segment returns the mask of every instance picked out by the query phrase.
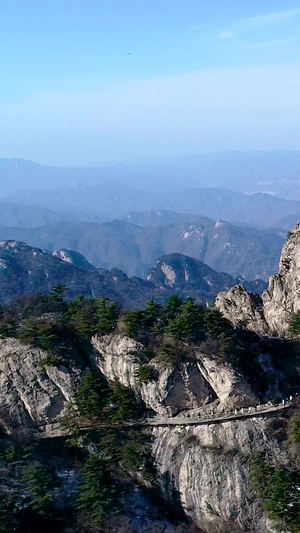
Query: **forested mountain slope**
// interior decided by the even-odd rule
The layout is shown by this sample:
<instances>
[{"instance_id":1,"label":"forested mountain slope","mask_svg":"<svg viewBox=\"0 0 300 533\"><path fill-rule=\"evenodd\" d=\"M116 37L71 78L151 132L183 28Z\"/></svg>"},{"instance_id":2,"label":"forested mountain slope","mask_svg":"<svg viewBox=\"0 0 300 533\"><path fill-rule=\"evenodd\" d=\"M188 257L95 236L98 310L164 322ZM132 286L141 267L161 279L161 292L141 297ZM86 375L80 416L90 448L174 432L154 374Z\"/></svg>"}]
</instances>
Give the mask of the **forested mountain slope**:
<instances>
[{"instance_id":1,"label":"forested mountain slope","mask_svg":"<svg viewBox=\"0 0 300 533\"><path fill-rule=\"evenodd\" d=\"M297 411L297 394L300 388L299 339L282 340L258 335L241 326L236 328L215 309L173 296L162 306L151 300L141 309L125 313L111 300L82 298L66 302L63 287L57 287L47 295L38 295L5 305L0 312L0 474L0 507L1 527L5 533L35 533L39 532L82 533L113 531L117 533L191 532L214 533L240 532L274 533L279 530L298 533L300 525L299 415Z\"/></svg>"},{"instance_id":2,"label":"forested mountain slope","mask_svg":"<svg viewBox=\"0 0 300 533\"><path fill-rule=\"evenodd\" d=\"M15 298L36 293L47 294L54 286L63 285L67 288L66 297L70 299L80 295L88 297L105 297L114 299L125 308L137 308L152 298L164 302L171 294L175 293L186 297L190 296L202 302L212 302L219 291L228 289L240 281L224 273L218 273L195 259L186 257L179 254L163 257L152 270L148 280L144 280L136 277L130 278L122 271L118 269L105 270L94 267L80 254L71 250L62 249L53 253L30 247L24 243L16 241L1 241L0 246L0 302L5 303ZM164 265L173 270L174 284L163 283L158 270ZM265 288L265 284L261 281L244 282L247 289L260 292ZM190 276L190 282L183 284L182 279L183 268L187 276Z\"/></svg>"}]
</instances>

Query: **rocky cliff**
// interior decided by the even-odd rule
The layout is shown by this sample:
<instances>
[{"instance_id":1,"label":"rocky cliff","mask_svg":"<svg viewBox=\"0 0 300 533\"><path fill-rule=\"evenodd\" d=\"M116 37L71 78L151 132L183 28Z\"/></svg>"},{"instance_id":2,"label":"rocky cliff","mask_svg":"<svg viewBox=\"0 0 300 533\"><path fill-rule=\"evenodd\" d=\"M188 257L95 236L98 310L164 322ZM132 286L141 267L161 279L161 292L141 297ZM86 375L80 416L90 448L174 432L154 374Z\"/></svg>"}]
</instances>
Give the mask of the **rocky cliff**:
<instances>
[{"instance_id":1,"label":"rocky cliff","mask_svg":"<svg viewBox=\"0 0 300 533\"><path fill-rule=\"evenodd\" d=\"M247 532L271 533L275 531L251 489L250 476L250 463L257 453L264 451L284 465L289 459L286 451L272 433L272 423L281 428L287 422L280 417L265 419L262 415L248 418L207 424L148 428L154 438L152 450L158 472L158 481L165 498L171 504L180 505L188 516L206 533ZM145 364L146 350L143 344L120 334L92 338L91 364L95 366L112 382L118 381L135 392L137 400L145 402L151 416L170 417L183 416L187 417L206 416L212 413L225 415L242 406L252 406L260 402L249 382L229 363L220 361L196 347L190 359L183 357L179 364L165 366L156 357L147 364L155 370L155 377L142 384L138 378L138 369ZM66 403L73 395L81 372L79 368L69 368L48 366L43 363L47 354L42 351L22 344L16 339L2 339L0 343L0 412L3 425L9 430L24 428L36 429L41 424L55 422L62 415Z\"/></svg>"},{"instance_id":2,"label":"rocky cliff","mask_svg":"<svg viewBox=\"0 0 300 533\"><path fill-rule=\"evenodd\" d=\"M63 412L65 406L72 396L80 376L80 369L74 366L70 368L45 364L48 356L47 352L26 345L15 339L0 339L0 416L1 422L9 431L15 428L22 429L36 430L38 426L55 422Z\"/></svg>"},{"instance_id":3,"label":"rocky cliff","mask_svg":"<svg viewBox=\"0 0 300 533\"><path fill-rule=\"evenodd\" d=\"M167 365L158 358L151 359L149 365L155 372L155 377L146 383L140 383L138 376L138 371L143 365L143 355L145 348L141 343L121 335L108 335L103 337L96 336L91 340L95 350L93 356L94 363L110 382L116 381L133 390L136 396L142 399L147 408L162 416L176 415L183 411L201 409L204 413L209 408L220 412L229 407L254 405L259 401L246 379L229 364L213 361L211 357L196 349L192 360L184 358L178 365Z\"/></svg>"},{"instance_id":4,"label":"rocky cliff","mask_svg":"<svg viewBox=\"0 0 300 533\"><path fill-rule=\"evenodd\" d=\"M170 428L154 428L154 438L153 451L156 458L161 478L161 485L166 497L171 501L175 501L175 494L186 512L205 532L214 533L245 532L271 533L275 531L251 489L250 473L251 458L260 451L265 451L283 462L288 460L275 439L270 438L269 431L270 422L261 418L252 418L244 420L230 421L216 424Z\"/></svg>"},{"instance_id":5,"label":"rocky cliff","mask_svg":"<svg viewBox=\"0 0 300 533\"><path fill-rule=\"evenodd\" d=\"M286 420L277 416L274 421L271 414L269 419L255 416L248 418L201 425L158 427L153 429L153 454L158 468L161 490L168 501L176 505L181 505L187 515L206 533L247 532L273 533L275 530L252 492L250 478L250 464L257 453L265 452L283 464L289 461L286 451L272 434L272 423L278 427L285 426ZM119 380L134 391L137 397L143 400L148 408L163 417L171 416L202 417L212 413L224 415L238 407L256 405L259 401L246 379L228 363L222 363L198 349L194 350L194 361L183 360L177 367L161 368L154 358L151 363L157 370L157 379L141 385L137 378L137 372L142 363L143 345L131 339L118 335L93 338L94 362L109 381ZM270 364L265 377L267 382L270 369L276 373Z\"/></svg>"},{"instance_id":6,"label":"rocky cliff","mask_svg":"<svg viewBox=\"0 0 300 533\"><path fill-rule=\"evenodd\" d=\"M227 318L235 325L246 324L248 328L260 334L267 334L277 336L288 336L289 324L294 313L300 310L300 223L298 223L289 234L287 241L284 246L282 252L279 265L279 273L270 277L268 288L261 296L249 293L241 286L236 286L225 292L221 292L216 299L216 306L222 313Z\"/></svg>"}]
</instances>

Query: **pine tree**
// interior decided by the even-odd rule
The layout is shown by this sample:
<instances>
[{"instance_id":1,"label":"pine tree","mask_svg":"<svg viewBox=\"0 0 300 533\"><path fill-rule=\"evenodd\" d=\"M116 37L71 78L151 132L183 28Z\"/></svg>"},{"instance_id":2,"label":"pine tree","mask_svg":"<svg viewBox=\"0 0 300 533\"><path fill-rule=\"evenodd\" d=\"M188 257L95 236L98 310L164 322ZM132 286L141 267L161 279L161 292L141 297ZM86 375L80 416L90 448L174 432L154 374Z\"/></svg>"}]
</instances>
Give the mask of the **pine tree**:
<instances>
[{"instance_id":1,"label":"pine tree","mask_svg":"<svg viewBox=\"0 0 300 533\"><path fill-rule=\"evenodd\" d=\"M204 337L203 332L203 311L201 307L195 303L193 299L189 298L185 304L181 308L180 313L176 316L174 320L170 322L168 329L168 333L169 333L179 340L187 340L194 341L202 339Z\"/></svg>"},{"instance_id":2,"label":"pine tree","mask_svg":"<svg viewBox=\"0 0 300 533\"><path fill-rule=\"evenodd\" d=\"M176 295L172 295L169 299L164 309L164 316L167 322L171 321L169 320L174 320L176 317L180 312L183 305L183 300Z\"/></svg>"},{"instance_id":3,"label":"pine tree","mask_svg":"<svg viewBox=\"0 0 300 533\"><path fill-rule=\"evenodd\" d=\"M23 472L23 478L27 485L31 496L31 501L30 506L36 511L43 516L49 515L53 501L52 495L50 491L57 485L53 469L40 463L37 463L24 467Z\"/></svg>"},{"instance_id":4,"label":"pine tree","mask_svg":"<svg viewBox=\"0 0 300 533\"><path fill-rule=\"evenodd\" d=\"M92 422L98 422L101 418L103 409L107 404L109 400L109 388L104 378L97 373L88 369L81 380L80 386L75 398L75 403L78 410L79 416L88 419Z\"/></svg>"},{"instance_id":5,"label":"pine tree","mask_svg":"<svg viewBox=\"0 0 300 533\"><path fill-rule=\"evenodd\" d=\"M96 525L102 525L118 507L118 498L120 490L110 471L107 467L106 462L98 454L91 454L86 461L81 473L81 482L79 488L79 497L77 503L77 508L90 514L93 520Z\"/></svg>"},{"instance_id":6,"label":"pine tree","mask_svg":"<svg viewBox=\"0 0 300 533\"><path fill-rule=\"evenodd\" d=\"M99 334L103 335L111 333L116 327L119 316L119 306L115 303L105 298L101 298L96 302L97 308L96 314L97 320L96 329Z\"/></svg>"},{"instance_id":7,"label":"pine tree","mask_svg":"<svg viewBox=\"0 0 300 533\"><path fill-rule=\"evenodd\" d=\"M290 322L289 330L291 334L298 337L300 334L300 313L299 311L293 315Z\"/></svg>"},{"instance_id":8,"label":"pine tree","mask_svg":"<svg viewBox=\"0 0 300 533\"><path fill-rule=\"evenodd\" d=\"M58 285L54 287L51 291L50 295L50 299L58 303L63 303L63 296L67 289L66 285L62 284L58 284Z\"/></svg>"},{"instance_id":9,"label":"pine tree","mask_svg":"<svg viewBox=\"0 0 300 533\"><path fill-rule=\"evenodd\" d=\"M209 307L204 310L203 319L204 325L207 332L210 337L218 338L222 333L229 333L232 331L232 327L229 321L222 316L218 309Z\"/></svg>"}]
</instances>

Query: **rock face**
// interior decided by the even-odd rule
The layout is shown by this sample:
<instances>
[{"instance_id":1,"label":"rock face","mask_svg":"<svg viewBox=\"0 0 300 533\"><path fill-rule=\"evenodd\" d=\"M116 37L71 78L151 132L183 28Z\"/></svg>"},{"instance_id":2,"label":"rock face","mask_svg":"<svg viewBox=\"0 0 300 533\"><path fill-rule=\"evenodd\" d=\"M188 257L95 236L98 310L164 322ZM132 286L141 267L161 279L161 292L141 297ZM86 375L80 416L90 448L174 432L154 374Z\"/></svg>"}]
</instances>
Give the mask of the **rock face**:
<instances>
[{"instance_id":1,"label":"rock face","mask_svg":"<svg viewBox=\"0 0 300 533\"><path fill-rule=\"evenodd\" d=\"M251 493L249 467L252 456L264 450L284 464L287 460L285 453L278 442L270 437L269 425L271 421L262 417L255 417L203 425L191 425L153 428L153 455L157 466L158 480L166 499L173 504L177 499L184 510L205 533L249 532L274 533L257 501ZM108 335L103 337L92 337L91 362L111 381L118 381L133 390L137 398L145 402L146 406L161 417L175 417L181 413L186 417L205 414L208 410L223 414L229 409L256 404L258 400L249 383L229 363L222 363L196 347L191 357L185 358L176 366L166 366L156 357L147 364L155 370L156 376L146 383L139 383L138 369L145 364L146 356L145 348L141 343L122 335ZM16 339L0 340L0 415L3 424L10 430L21 426L34 429L41 423L56 422L64 411L65 404L72 396L82 372L77 368L69 369L41 364L47 353L22 344Z\"/></svg>"},{"instance_id":2,"label":"rock face","mask_svg":"<svg viewBox=\"0 0 300 533\"><path fill-rule=\"evenodd\" d=\"M243 287L239 286L234 287L227 292L223 292L218 295L216 299L216 306L222 313L227 318L235 325L242 323L246 323L248 328L260 334L266 334L278 336L288 336L289 325L292 315L296 312L300 310L300 223L298 223L289 234L288 239L283 248L279 265L279 273L270 277L268 289L263 292L262 296L247 293Z\"/></svg>"},{"instance_id":3,"label":"rock face","mask_svg":"<svg viewBox=\"0 0 300 533\"><path fill-rule=\"evenodd\" d=\"M255 405L258 400L247 381L228 364L213 361L206 355L200 351L195 354L194 360L184 360L175 366L167 366L155 358L148 365L156 372L156 378L145 383L140 383L138 376L138 370L143 364L143 358L144 346L130 338L119 335L108 335L103 337L93 337L92 342L95 350L93 356L94 363L110 382L116 381L133 390L136 396L141 398L149 409L162 416L175 415L182 411L197 409L212 405L214 409L221 411L227 407Z\"/></svg>"},{"instance_id":4,"label":"rock face","mask_svg":"<svg viewBox=\"0 0 300 533\"><path fill-rule=\"evenodd\" d=\"M223 363L205 354L200 351L196 351L197 365L202 375L207 381L213 389L219 404L218 407L218 411L228 408L232 408L236 406L245 407L259 403L258 399L251 388L250 384L246 381L244 377L235 370L233 368L229 363Z\"/></svg>"},{"instance_id":5,"label":"rock face","mask_svg":"<svg viewBox=\"0 0 300 533\"><path fill-rule=\"evenodd\" d=\"M258 333L267 334L269 330L265 318L262 299L258 294L252 293L248 293L242 285L236 285L226 292L221 292L217 297L215 303L216 306L226 318L232 322L235 327L242 324L247 326L247 328Z\"/></svg>"},{"instance_id":6,"label":"rock face","mask_svg":"<svg viewBox=\"0 0 300 533\"><path fill-rule=\"evenodd\" d=\"M252 496L250 478L250 459L264 450L284 463L287 459L278 442L270 437L269 425L271 421L259 416L242 420L227 421L218 424L159 427L153 429L153 453L158 470L161 488L167 500L171 503L182 506L184 510L205 533L253 532L264 533L275 533L262 510L258 501ZM182 361L177 368L163 369L153 359L151 363L157 372L157 379L141 385L137 378L137 371L142 362L143 345L119 334L102 337L94 337L92 341L94 347L93 362L110 381L120 381L135 392L136 396L144 401L146 405L162 417L184 413L185 417L202 414L212 410L216 413L259 402L250 386L241 375L228 364L217 362L212 357L195 348L194 361Z\"/></svg>"},{"instance_id":7,"label":"rock face","mask_svg":"<svg viewBox=\"0 0 300 533\"><path fill-rule=\"evenodd\" d=\"M229 288L242 281L223 272L217 272L204 263L194 258L178 253L174 253L159 258L154 266L150 271L147 277L148 280L162 287L174 288L184 294L196 296L198 293L200 297L210 300L213 294ZM266 287L266 283L261 280L250 281L242 280L247 289L261 293Z\"/></svg>"},{"instance_id":8,"label":"rock face","mask_svg":"<svg viewBox=\"0 0 300 533\"><path fill-rule=\"evenodd\" d=\"M177 367L161 367L153 360L151 366L157 373L157 379L141 384L138 378L138 370L142 365L144 346L129 338L118 335L114 336L94 337L92 343L95 349L94 356L94 361L96 365L109 381L118 381L133 390L136 396L141 398L148 408L162 416L169 416L183 410L194 408L206 402L212 401L216 396L208 381L203 376L195 363L188 362L182 363Z\"/></svg>"},{"instance_id":9,"label":"rock face","mask_svg":"<svg viewBox=\"0 0 300 533\"><path fill-rule=\"evenodd\" d=\"M253 453L264 450L284 461L284 456L277 442L268 437L268 422L260 418L241 420L208 425L171 428L155 428L153 449L161 477L161 485L166 497L174 503L176 494L186 513L207 533L251 532L268 533L275 531L264 514L257 500L253 498L249 473L250 459Z\"/></svg>"},{"instance_id":10,"label":"rock face","mask_svg":"<svg viewBox=\"0 0 300 533\"><path fill-rule=\"evenodd\" d=\"M38 425L57 421L62 412L67 401L69 401L80 373L79 369L68 370L63 367L45 366L41 363L47 356L47 352L21 344L17 339L0 339L0 414L1 420L8 430L17 427L34 428Z\"/></svg>"},{"instance_id":11,"label":"rock face","mask_svg":"<svg viewBox=\"0 0 300 533\"><path fill-rule=\"evenodd\" d=\"M62 260L73 265L78 268L89 271L96 270L96 267L95 267L89 263L83 255L78 252L76 252L72 250L65 249L61 249L53 252L53 256L57 257Z\"/></svg>"},{"instance_id":12,"label":"rock face","mask_svg":"<svg viewBox=\"0 0 300 533\"><path fill-rule=\"evenodd\" d=\"M289 234L289 237L283 248L280 260L279 269L279 273L270 278L268 290L264 292L262 297L263 301L264 311L266 321L271 331L281 335L287 334L290 319L292 314L300 310L300 223L298 223Z\"/></svg>"}]
</instances>

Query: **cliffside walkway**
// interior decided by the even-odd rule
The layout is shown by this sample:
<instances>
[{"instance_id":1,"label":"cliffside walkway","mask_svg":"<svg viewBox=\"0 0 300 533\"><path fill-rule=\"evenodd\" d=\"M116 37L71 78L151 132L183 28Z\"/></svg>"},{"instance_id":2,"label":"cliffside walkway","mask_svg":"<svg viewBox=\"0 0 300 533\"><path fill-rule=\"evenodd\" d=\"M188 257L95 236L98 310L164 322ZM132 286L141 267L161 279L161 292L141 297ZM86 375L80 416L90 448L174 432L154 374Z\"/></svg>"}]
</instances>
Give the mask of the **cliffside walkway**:
<instances>
[{"instance_id":1,"label":"cliffside walkway","mask_svg":"<svg viewBox=\"0 0 300 533\"><path fill-rule=\"evenodd\" d=\"M236 409L228 413L224 412L219 415L218 414L202 417L198 415L196 416L192 416L148 419L146 422L147 425L156 426L171 426L194 425L204 425L229 421L235 419L240 419L256 417L269 413L281 411L287 409L296 405L296 402L294 399L284 400L279 405L259 404L256 406L251 406L247 408Z\"/></svg>"},{"instance_id":2,"label":"cliffside walkway","mask_svg":"<svg viewBox=\"0 0 300 533\"><path fill-rule=\"evenodd\" d=\"M230 412L224 412L220 414L213 414L210 416L205 416L201 417L200 415L179 417L155 417L146 419L139 422L129 422L124 425L130 427L143 426L166 427L174 426L205 425L227 422L231 420L257 417L271 413L279 412L298 405L298 398L291 397L287 400L283 400L279 405L265 404L259 404L256 406L252 406L245 408L236 409ZM50 424L40 424L39 429L38 438L52 438L70 435L70 432L66 431L59 422ZM92 429L99 429L107 427L103 424L91 427L83 426L79 429L82 431L88 431Z\"/></svg>"}]
</instances>

